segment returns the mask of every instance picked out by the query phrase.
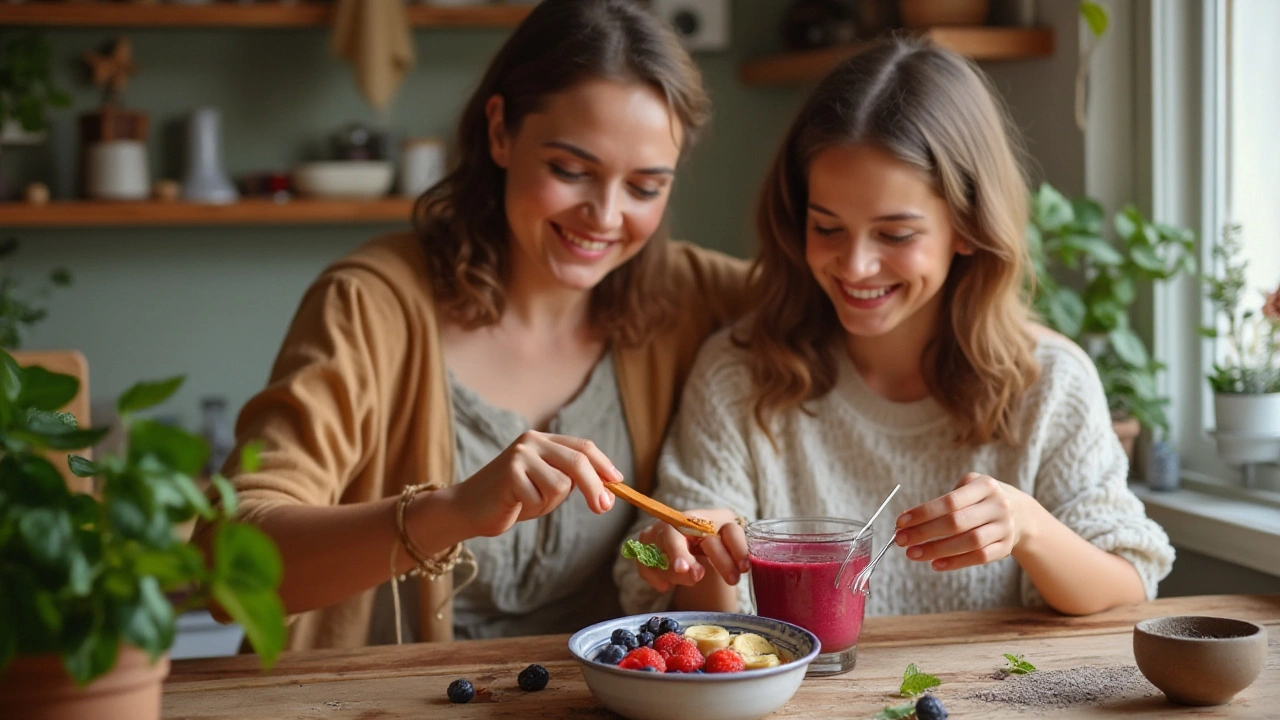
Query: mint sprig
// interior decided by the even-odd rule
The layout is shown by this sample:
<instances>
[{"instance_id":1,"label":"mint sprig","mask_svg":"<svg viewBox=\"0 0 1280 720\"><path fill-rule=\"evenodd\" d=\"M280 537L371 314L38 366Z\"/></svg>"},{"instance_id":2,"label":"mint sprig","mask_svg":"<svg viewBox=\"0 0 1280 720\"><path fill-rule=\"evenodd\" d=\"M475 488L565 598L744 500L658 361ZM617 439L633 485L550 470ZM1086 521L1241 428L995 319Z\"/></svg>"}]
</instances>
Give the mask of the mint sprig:
<instances>
[{"instance_id":1,"label":"mint sprig","mask_svg":"<svg viewBox=\"0 0 1280 720\"><path fill-rule=\"evenodd\" d=\"M915 713L915 702L910 702L902 705L890 707L886 707L872 716L872 720L898 720L909 717Z\"/></svg>"},{"instance_id":2,"label":"mint sprig","mask_svg":"<svg viewBox=\"0 0 1280 720\"><path fill-rule=\"evenodd\" d=\"M903 679L900 687L899 694L904 697L915 697L932 688L938 686L942 683L937 677L919 671L916 665L913 663L908 665L904 673Z\"/></svg>"},{"instance_id":3,"label":"mint sprig","mask_svg":"<svg viewBox=\"0 0 1280 720\"><path fill-rule=\"evenodd\" d=\"M1002 656L1006 659L1007 665L1002 669L1004 673L1016 675L1028 674L1037 671L1036 667L1032 664L1023 659L1025 657L1021 655L1017 656L1007 653Z\"/></svg>"},{"instance_id":4,"label":"mint sprig","mask_svg":"<svg viewBox=\"0 0 1280 720\"><path fill-rule=\"evenodd\" d=\"M669 559L656 545L642 543L634 539L626 539L620 552L624 558L637 560L640 564L666 571L669 567Z\"/></svg>"}]
</instances>

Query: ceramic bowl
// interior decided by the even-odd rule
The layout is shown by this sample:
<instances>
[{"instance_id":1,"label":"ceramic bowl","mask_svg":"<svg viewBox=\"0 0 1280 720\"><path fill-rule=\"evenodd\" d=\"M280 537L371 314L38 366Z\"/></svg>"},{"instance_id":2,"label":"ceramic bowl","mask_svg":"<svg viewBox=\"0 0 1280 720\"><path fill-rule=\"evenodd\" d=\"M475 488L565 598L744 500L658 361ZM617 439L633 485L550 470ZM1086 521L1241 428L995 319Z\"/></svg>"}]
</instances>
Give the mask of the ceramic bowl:
<instances>
[{"instance_id":1,"label":"ceramic bowl","mask_svg":"<svg viewBox=\"0 0 1280 720\"><path fill-rule=\"evenodd\" d=\"M342 160L301 163L292 172L295 189L303 195L326 198L346 198L359 199L385 196L392 185L393 171L391 163L384 161Z\"/></svg>"},{"instance_id":2,"label":"ceramic bowl","mask_svg":"<svg viewBox=\"0 0 1280 720\"><path fill-rule=\"evenodd\" d=\"M580 664L587 686L607 709L632 720L745 720L764 717L784 706L800 686L808 666L820 651L820 642L811 632L790 623L749 615L713 612L670 612L662 615L675 619L682 628L694 625L720 625L734 634L752 632L767 638L792 660L776 667L725 674L691 674L642 672L596 662L592 659L607 645L614 630L621 628L635 631L651 616L638 615L609 620L583 629L571 637L568 647Z\"/></svg>"},{"instance_id":3,"label":"ceramic bowl","mask_svg":"<svg viewBox=\"0 0 1280 720\"><path fill-rule=\"evenodd\" d=\"M1135 661L1145 677L1175 703L1200 706L1225 704L1257 678L1263 666L1267 649L1267 635L1264 627L1250 622L1225 618L1198 616L1172 616L1142 620L1135 627L1133 639Z\"/></svg>"}]
</instances>

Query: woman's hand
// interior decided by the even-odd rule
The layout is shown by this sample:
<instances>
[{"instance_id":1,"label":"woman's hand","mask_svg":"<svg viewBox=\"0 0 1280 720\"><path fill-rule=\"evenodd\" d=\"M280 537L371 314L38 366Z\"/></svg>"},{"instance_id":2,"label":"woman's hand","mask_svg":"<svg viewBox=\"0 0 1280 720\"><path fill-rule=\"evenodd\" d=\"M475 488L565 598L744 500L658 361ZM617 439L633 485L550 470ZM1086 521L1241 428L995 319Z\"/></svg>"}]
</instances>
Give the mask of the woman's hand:
<instances>
[{"instance_id":1,"label":"woman's hand","mask_svg":"<svg viewBox=\"0 0 1280 720\"><path fill-rule=\"evenodd\" d=\"M964 476L952 492L904 512L898 517L895 543L907 548L907 556L912 560L931 563L934 570L951 570L998 561L1010 555L1031 529L1032 507L1040 508L1034 498L1011 486L979 473L971 472Z\"/></svg>"},{"instance_id":2,"label":"woman's hand","mask_svg":"<svg viewBox=\"0 0 1280 720\"><path fill-rule=\"evenodd\" d=\"M519 521L533 519L549 513L565 501L575 486L582 493L590 509L599 515L613 507L614 495L604 488L605 482L622 481L622 475L604 454L589 440L528 430L493 460L456 487L455 496L459 513L464 517L474 536L496 537Z\"/></svg>"},{"instance_id":3,"label":"woman's hand","mask_svg":"<svg viewBox=\"0 0 1280 720\"><path fill-rule=\"evenodd\" d=\"M730 585L735 585L743 572L750 568L744 530L736 521L736 513L727 509L701 509L686 511L688 515L710 520L718 526L717 534L702 538L687 537L670 525L660 522L655 523L640 533L639 540L644 543L656 544L669 558L669 570L665 570L639 565L640 576L659 592L666 592L674 585L694 586L707 574L705 565L709 565Z\"/></svg>"}]
</instances>

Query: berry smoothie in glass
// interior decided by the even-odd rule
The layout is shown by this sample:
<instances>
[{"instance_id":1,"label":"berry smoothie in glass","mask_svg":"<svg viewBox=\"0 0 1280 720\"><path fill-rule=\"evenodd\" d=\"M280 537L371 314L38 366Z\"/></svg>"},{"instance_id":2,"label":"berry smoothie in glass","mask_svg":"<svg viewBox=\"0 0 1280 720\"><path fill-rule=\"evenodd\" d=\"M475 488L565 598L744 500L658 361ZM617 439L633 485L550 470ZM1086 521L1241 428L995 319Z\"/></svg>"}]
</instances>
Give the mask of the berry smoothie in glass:
<instances>
[{"instance_id":1,"label":"berry smoothie in glass","mask_svg":"<svg viewBox=\"0 0 1280 720\"><path fill-rule=\"evenodd\" d=\"M852 581L859 571L869 563L872 545L872 532L868 531L861 537L837 588L835 582L841 565L849 553L854 537L862 527L862 522L833 518L787 518L752 522L746 529L751 567L751 592L758 615L796 624L814 633L821 642L821 653L809 667L808 675L832 675L850 671L856 663L856 648L863 621L866 595L850 591Z\"/></svg>"}]
</instances>

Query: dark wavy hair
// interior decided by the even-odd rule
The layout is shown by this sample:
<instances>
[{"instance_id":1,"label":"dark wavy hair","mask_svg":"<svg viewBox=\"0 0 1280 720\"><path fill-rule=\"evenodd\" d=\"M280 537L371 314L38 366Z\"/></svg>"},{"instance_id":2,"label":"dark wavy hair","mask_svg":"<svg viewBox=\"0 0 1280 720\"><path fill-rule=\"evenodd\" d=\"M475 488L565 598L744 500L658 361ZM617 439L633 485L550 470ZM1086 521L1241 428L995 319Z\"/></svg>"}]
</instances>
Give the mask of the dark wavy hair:
<instances>
[{"instance_id":1,"label":"dark wavy hair","mask_svg":"<svg viewBox=\"0 0 1280 720\"><path fill-rule=\"evenodd\" d=\"M755 295L761 308L745 334L758 394L755 409L756 422L767 432L766 416L777 410L796 407L831 390L837 378L836 351L830 340L843 331L831 302L813 277L805 257L808 164L826 148L870 143L920 171L946 203L956 231L973 245L973 255L954 257L944 285L940 331L927 348L923 371L930 393L958 423L962 443L981 444L996 440L1017 442L1014 418L1018 400L1038 376L1024 280L1030 259L1026 237L1027 187L1019 160L1022 149L1017 135L981 72L957 54L920 40L894 38L879 42L839 65L815 89L791 127L762 187L757 218L761 246L756 263Z\"/></svg>"},{"instance_id":2,"label":"dark wavy hair","mask_svg":"<svg viewBox=\"0 0 1280 720\"><path fill-rule=\"evenodd\" d=\"M486 103L495 94L504 98L504 123L508 132L516 133L524 117L543 108L548 97L586 80L603 79L647 84L661 94L684 130L683 156L709 118L710 106L699 71L667 23L634 0L543 0L521 23L497 53L463 111L458 124L455 163L447 175L415 202L414 224L424 246L437 299L454 320L471 329L496 323L503 315L511 252L504 200L506 174L490 157ZM591 292L590 322L610 339L627 344L642 343L673 311L664 293L667 228L665 221L637 256L605 277Z\"/></svg>"}]
</instances>

